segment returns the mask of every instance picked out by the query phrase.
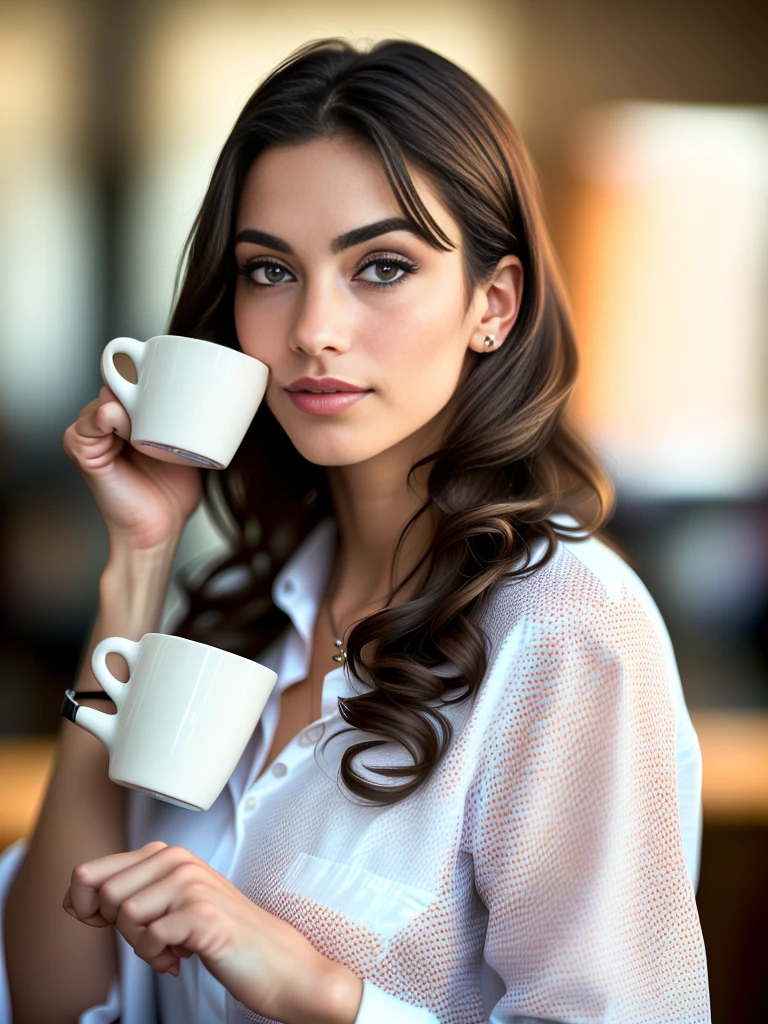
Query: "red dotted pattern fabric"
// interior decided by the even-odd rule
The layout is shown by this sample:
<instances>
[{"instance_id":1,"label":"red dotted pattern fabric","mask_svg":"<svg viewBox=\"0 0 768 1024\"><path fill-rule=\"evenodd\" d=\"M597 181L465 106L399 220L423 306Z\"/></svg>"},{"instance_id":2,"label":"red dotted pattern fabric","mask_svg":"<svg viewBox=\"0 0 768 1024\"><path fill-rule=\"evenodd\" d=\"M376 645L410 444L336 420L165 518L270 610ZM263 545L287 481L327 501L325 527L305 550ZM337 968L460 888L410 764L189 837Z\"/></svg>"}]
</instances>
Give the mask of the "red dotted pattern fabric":
<instances>
[{"instance_id":1,"label":"red dotted pattern fabric","mask_svg":"<svg viewBox=\"0 0 768 1024\"><path fill-rule=\"evenodd\" d=\"M649 596L634 573L609 552L614 587L561 543L550 564L498 592L484 626L493 650L485 680L473 701L440 709L453 725L454 739L434 775L417 793L389 809L367 806L347 792L337 775L340 752L362 734L345 732L316 754L249 823L231 878L252 901L297 927L319 951L406 1003L429 1009L442 1024L519 1024L526 1021L558 1021L570 1024L704 1024L710 1020L705 950L681 837L675 757L675 657L659 615L649 613ZM362 756L366 765L411 763L404 749L389 743ZM263 1023L266 1019L241 1006L244 1017Z\"/></svg>"}]
</instances>

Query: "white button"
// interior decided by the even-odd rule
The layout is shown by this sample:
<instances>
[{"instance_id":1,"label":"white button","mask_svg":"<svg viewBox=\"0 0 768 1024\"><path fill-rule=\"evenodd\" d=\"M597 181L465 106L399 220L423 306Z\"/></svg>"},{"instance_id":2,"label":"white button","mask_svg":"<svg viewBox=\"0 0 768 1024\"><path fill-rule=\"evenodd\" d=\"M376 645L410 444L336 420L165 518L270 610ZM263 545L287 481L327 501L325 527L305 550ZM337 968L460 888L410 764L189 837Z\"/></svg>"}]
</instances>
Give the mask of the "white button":
<instances>
[{"instance_id":1,"label":"white button","mask_svg":"<svg viewBox=\"0 0 768 1024\"><path fill-rule=\"evenodd\" d=\"M245 807L246 810L253 810L256 806L257 802L255 798L251 797L246 800Z\"/></svg>"},{"instance_id":2,"label":"white button","mask_svg":"<svg viewBox=\"0 0 768 1024\"><path fill-rule=\"evenodd\" d=\"M294 588L293 580L287 579L283 583L283 589L287 592L292 592Z\"/></svg>"},{"instance_id":3,"label":"white button","mask_svg":"<svg viewBox=\"0 0 768 1024\"><path fill-rule=\"evenodd\" d=\"M285 764L278 762L272 766L272 772L275 776L279 777L283 777L287 772L287 768Z\"/></svg>"},{"instance_id":4,"label":"white button","mask_svg":"<svg viewBox=\"0 0 768 1024\"><path fill-rule=\"evenodd\" d=\"M304 746L308 746L317 743L323 735L325 728L325 723L319 723L309 727L302 732L299 738L299 745Z\"/></svg>"}]
</instances>

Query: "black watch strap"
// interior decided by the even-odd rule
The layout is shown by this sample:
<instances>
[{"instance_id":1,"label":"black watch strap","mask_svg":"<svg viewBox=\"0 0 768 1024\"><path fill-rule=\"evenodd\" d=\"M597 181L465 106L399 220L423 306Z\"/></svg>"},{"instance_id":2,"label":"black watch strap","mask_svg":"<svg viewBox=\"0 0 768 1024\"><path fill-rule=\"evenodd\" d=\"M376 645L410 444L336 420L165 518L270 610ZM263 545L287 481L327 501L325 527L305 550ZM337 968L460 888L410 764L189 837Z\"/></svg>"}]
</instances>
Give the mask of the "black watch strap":
<instances>
[{"instance_id":1,"label":"black watch strap","mask_svg":"<svg viewBox=\"0 0 768 1024\"><path fill-rule=\"evenodd\" d=\"M104 690L84 691L76 691L73 689L66 689L61 711L62 716L75 723L79 705L76 698L91 698L113 700Z\"/></svg>"}]
</instances>

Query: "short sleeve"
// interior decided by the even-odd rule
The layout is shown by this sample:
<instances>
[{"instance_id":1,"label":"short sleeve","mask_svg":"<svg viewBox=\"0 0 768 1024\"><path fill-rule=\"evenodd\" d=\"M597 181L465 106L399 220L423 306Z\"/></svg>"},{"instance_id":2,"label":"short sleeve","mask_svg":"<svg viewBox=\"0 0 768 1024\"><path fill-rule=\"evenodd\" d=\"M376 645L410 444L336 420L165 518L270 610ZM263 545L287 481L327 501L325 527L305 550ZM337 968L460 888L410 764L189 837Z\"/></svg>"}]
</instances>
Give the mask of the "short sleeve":
<instances>
[{"instance_id":1,"label":"short sleeve","mask_svg":"<svg viewBox=\"0 0 768 1024\"><path fill-rule=\"evenodd\" d=\"M662 632L637 597L624 590L620 600L606 600L570 617L552 621L544 614L528 623L527 637L507 666L502 699L484 739L482 756L468 803L467 825L477 891L488 911L484 957L507 989L491 1011L490 1024L511 1024L522 1019L609 1024L706 1024L710 1019L705 951L681 831L676 773L676 718L669 673L676 671Z\"/></svg>"}]
</instances>

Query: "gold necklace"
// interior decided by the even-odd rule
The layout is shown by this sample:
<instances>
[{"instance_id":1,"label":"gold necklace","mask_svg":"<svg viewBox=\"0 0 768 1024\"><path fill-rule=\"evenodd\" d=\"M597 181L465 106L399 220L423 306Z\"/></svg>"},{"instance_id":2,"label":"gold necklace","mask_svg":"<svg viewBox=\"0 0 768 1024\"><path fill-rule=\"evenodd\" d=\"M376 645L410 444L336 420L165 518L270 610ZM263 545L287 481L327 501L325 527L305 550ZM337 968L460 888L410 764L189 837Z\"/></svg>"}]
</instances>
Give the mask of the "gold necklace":
<instances>
[{"instance_id":1,"label":"gold necklace","mask_svg":"<svg viewBox=\"0 0 768 1024\"><path fill-rule=\"evenodd\" d=\"M335 625L332 614L331 607L332 599L331 595L335 587L335 579L338 566L334 566L332 577L326 592L326 599L325 599L328 617L332 633L336 638L334 641L335 652L332 656L333 660L340 664L346 662L347 658L346 648L344 644L343 638L339 638L339 632Z\"/></svg>"},{"instance_id":2,"label":"gold necklace","mask_svg":"<svg viewBox=\"0 0 768 1024\"><path fill-rule=\"evenodd\" d=\"M326 602L329 622L331 627L331 631L336 638L334 641L334 646L336 649L336 653L332 655L333 660L338 663L342 663L348 660L346 647L342 638L339 638L339 631L334 622L331 610L331 600L329 596ZM389 607L389 602L383 607L385 608Z\"/></svg>"},{"instance_id":3,"label":"gold necklace","mask_svg":"<svg viewBox=\"0 0 768 1024\"><path fill-rule=\"evenodd\" d=\"M329 598L327 605L328 616L332 632L337 638L334 642L336 653L332 656L334 661L338 663L344 663L347 659L347 654L343 639L337 637L339 632L334 623L331 610L331 603Z\"/></svg>"},{"instance_id":4,"label":"gold necklace","mask_svg":"<svg viewBox=\"0 0 768 1024\"><path fill-rule=\"evenodd\" d=\"M346 650L342 640L337 639L334 646L341 651L333 656L333 661L342 662L346 661ZM314 704L314 693L312 685L312 677L310 673L309 683L310 681L309 692L309 719L314 722L313 716ZM338 632L335 627L330 608L330 600L326 604L332 631L335 635Z\"/></svg>"}]
</instances>

